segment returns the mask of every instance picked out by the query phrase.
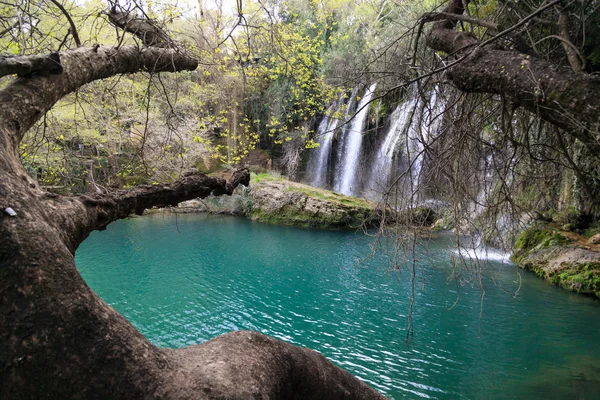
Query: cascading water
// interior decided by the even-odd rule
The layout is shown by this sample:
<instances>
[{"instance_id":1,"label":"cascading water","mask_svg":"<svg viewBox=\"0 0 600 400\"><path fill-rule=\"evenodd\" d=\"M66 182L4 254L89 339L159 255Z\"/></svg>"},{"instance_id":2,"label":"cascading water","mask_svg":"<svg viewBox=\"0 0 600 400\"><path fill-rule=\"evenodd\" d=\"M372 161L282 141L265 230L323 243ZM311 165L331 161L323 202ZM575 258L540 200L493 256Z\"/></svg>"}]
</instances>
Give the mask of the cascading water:
<instances>
[{"instance_id":1,"label":"cascading water","mask_svg":"<svg viewBox=\"0 0 600 400\"><path fill-rule=\"evenodd\" d=\"M410 92L408 100L398 106L390 116L385 136L379 147L373 160L368 181L370 186L369 197L378 200L389 187L393 178L397 185L402 185L398 193L415 205L418 201L418 193L423 163L425 143L439 130L441 120L437 117L441 112L443 105L439 102L435 91L431 93L429 100L425 100L420 96L416 95L416 89L414 86ZM403 178L396 181L397 177Z\"/></svg>"},{"instance_id":2,"label":"cascading water","mask_svg":"<svg viewBox=\"0 0 600 400\"><path fill-rule=\"evenodd\" d=\"M351 195L356 194L356 189L354 183L357 174L364 126L367 119L371 99L377 84L375 83L369 87L360 101L357 107L357 113L351 123L349 129L345 133L348 137L348 142L341 160L341 175L338 181L340 186L336 186L336 190L344 194Z\"/></svg>"},{"instance_id":3,"label":"cascading water","mask_svg":"<svg viewBox=\"0 0 600 400\"><path fill-rule=\"evenodd\" d=\"M344 95L342 94L337 102L333 103L319 125L317 131L317 135L319 146L318 151L311 152L311 157L309 161L308 167L310 182L311 186L322 188L326 188L327 184L328 168L331 163L332 147L334 134L340 122L338 116L344 103Z\"/></svg>"},{"instance_id":4,"label":"cascading water","mask_svg":"<svg viewBox=\"0 0 600 400\"><path fill-rule=\"evenodd\" d=\"M317 130L318 141L320 145L318 151L311 153L311 159L308 166L308 170L310 171L310 184L315 187L323 187L326 180L326 169L330 154L333 131L329 130L332 121L328 116L334 108L334 106L329 108L327 114L323 118Z\"/></svg>"},{"instance_id":5,"label":"cascading water","mask_svg":"<svg viewBox=\"0 0 600 400\"><path fill-rule=\"evenodd\" d=\"M428 102L421 107L418 107L418 114L413 118L408 132L407 151L407 157L409 161L411 182L411 194L416 195L420 187L420 183L423 161L423 156L425 145L433 135L437 133L441 125L441 118L438 118L443 109L443 104L440 104L437 100L436 90L433 90ZM415 195L412 200L417 200Z\"/></svg>"},{"instance_id":6,"label":"cascading water","mask_svg":"<svg viewBox=\"0 0 600 400\"><path fill-rule=\"evenodd\" d=\"M358 87L355 87L353 90L349 100L347 106L343 121L344 125L341 130L338 134L338 142L336 154L336 163L334 172L333 183L333 189L339 192L340 186L340 179L344 166L343 161L345 152L347 145L346 134L349 129L349 125L345 124L345 123L350 117L350 116L354 111L354 107L356 98L358 91Z\"/></svg>"},{"instance_id":7,"label":"cascading water","mask_svg":"<svg viewBox=\"0 0 600 400\"><path fill-rule=\"evenodd\" d=\"M375 85L370 86L357 106L356 88L345 107L342 98L332 105L327 117L322 120L318 130L321 146L310 155L307 179L312 185L350 195L359 195L378 202L385 195L389 206L399 209L421 205L432 207L444 207L445 199L437 199L437 186L428 186L425 176L428 169L425 153L428 146L439 146L437 139L441 132L442 116L446 105L435 89L421 94L414 87L409 92L405 101L392 112L382 130L373 130L370 134L375 136L363 141L364 130L369 110L368 103L372 98ZM469 221L476 221L487 208L488 197L497 183L494 165L505 165L502 159L495 160L495 153L481 154L480 170L474 175L474 185L470 194L474 200L462 211L469 214ZM462 227L461 232L471 232L478 241L464 251L470 256L483 256L487 250L479 241L480 237L472 225ZM493 228L500 232L506 232L516 223L508 212L501 210ZM344 119L332 119L331 115L340 114L344 106L346 111ZM505 239L501 236L494 245L504 245ZM342 124L355 114L354 119L349 124ZM497 253L497 259L505 258L504 254ZM359 170L359 166L363 166L368 173ZM389 190L393 182L393 190ZM366 185L361 182L363 177Z\"/></svg>"},{"instance_id":8,"label":"cascading water","mask_svg":"<svg viewBox=\"0 0 600 400\"><path fill-rule=\"evenodd\" d=\"M398 193L404 193L403 197L410 198L412 203L417 201L416 193L420 183L423 162L424 144L439 130L441 118L437 118L441 113L444 104L438 100L434 90L428 100L418 95L416 90L410 90L408 99L399 105L389 117L382 137L372 156L362 149L362 138L369 111L369 104L376 86L371 84L357 106L355 100L357 92L355 88L346 106L345 118L341 120L325 117L318 127L318 132L320 147L314 150L309 159L307 181L313 186L327 188L349 195L359 195L378 200L391 183L392 178L403 176L399 181ZM363 185L358 179L363 176L359 168L360 164L369 167L366 181L367 185ZM332 115L333 108L339 114L343 106L343 98L329 108L328 115ZM341 125L355 112L357 112L350 124Z\"/></svg>"},{"instance_id":9,"label":"cascading water","mask_svg":"<svg viewBox=\"0 0 600 400\"><path fill-rule=\"evenodd\" d=\"M390 123L384 140L382 144L379 148L375 157L369 178L370 186L371 190L380 193L387 188L389 178L392 170L393 160L395 153L396 147L399 141L406 129L414 110L416 103L416 99L412 99L403 103L396 108L390 117Z\"/></svg>"}]
</instances>

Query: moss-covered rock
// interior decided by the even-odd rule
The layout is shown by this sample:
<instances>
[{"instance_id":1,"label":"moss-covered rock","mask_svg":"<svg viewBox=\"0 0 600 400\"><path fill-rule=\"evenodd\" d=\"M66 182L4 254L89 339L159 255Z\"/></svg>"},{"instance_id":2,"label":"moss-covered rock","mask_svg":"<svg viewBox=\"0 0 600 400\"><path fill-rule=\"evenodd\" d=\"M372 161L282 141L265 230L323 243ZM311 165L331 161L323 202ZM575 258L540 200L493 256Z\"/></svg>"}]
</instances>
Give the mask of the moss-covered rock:
<instances>
[{"instance_id":1,"label":"moss-covered rock","mask_svg":"<svg viewBox=\"0 0 600 400\"><path fill-rule=\"evenodd\" d=\"M374 204L365 200L347 196L297 183L288 181L260 177L252 182L250 194L252 201L252 209L246 214L250 219L262 222L309 227L314 227L334 229L347 228L356 228L366 224L371 224L377 221Z\"/></svg>"},{"instance_id":2,"label":"moss-covered rock","mask_svg":"<svg viewBox=\"0 0 600 400\"><path fill-rule=\"evenodd\" d=\"M442 213L442 215L433 223L432 228L433 231L448 231L454 229L455 227L454 214L449 210L447 210Z\"/></svg>"},{"instance_id":3,"label":"moss-covered rock","mask_svg":"<svg viewBox=\"0 0 600 400\"><path fill-rule=\"evenodd\" d=\"M518 238L515 244L515 251L510 259L521 267L532 271L541 277L554 284L569 290L600 297L600 253L597 248L582 245L577 236L572 233L558 230L550 225L539 224L524 231Z\"/></svg>"},{"instance_id":4,"label":"moss-covered rock","mask_svg":"<svg viewBox=\"0 0 600 400\"><path fill-rule=\"evenodd\" d=\"M529 254L534 251L556 246L559 246L569 242L569 239L556 231L540 225L541 226L529 228L520 234L515 243L515 250L514 257L519 257L523 255Z\"/></svg>"},{"instance_id":5,"label":"moss-covered rock","mask_svg":"<svg viewBox=\"0 0 600 400\"><path fill-rule=\"evenodd\" d=\"M425 207L417 207L395 212L390 211L384 212L378 209L376 204L364 199L348 196L298 183L265 173L259 173L252 176L249 188L239 188L230 196L209 196L201 201L196 200L180 203L177 208L170 209L174 212L204 212L218 214L242 215L259 222L306 227L333 229L355 229L361 227L368 227L379 224L385 216L386 223L392 222L413 227L430 227L438 217L432 209Z\"/></svg>"}]
</instances>

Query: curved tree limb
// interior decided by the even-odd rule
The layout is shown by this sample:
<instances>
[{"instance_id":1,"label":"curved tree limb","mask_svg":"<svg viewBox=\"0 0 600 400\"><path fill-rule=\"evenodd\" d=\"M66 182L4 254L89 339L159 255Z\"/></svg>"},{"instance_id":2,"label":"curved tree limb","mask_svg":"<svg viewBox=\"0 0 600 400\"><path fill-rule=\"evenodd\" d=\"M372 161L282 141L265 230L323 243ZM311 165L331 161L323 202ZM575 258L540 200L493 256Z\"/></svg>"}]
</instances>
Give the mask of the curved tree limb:
<instances>
[{"instance_id":1,"label":"curved tree limb","mask_svg":"<svg viewBox=\"0 0 600 400\"><path fill-rule=\"evenodd\" d=\"M132 34L142 40L142 42L145 46L164 47L175 47L175 43L165 31L159 27L157 23L146 18L139 17L132 13L119 11L115 6L109 10L106 14L110 23L116 27Z\"/></svg>"},{"instance_id":2,"label":"curved tree limb","mask_svg":"<svg viewBox=\"0 0 600 400\"><path fill-rule=\"evenodd\" d=\"M515 25L498 34L491 39L481 42L467 33L454 31L454 21L440 21L435 23L427 38L427 45L433 49L455 55L458 59L448 71L447 75L456 87L463 91L501 94L511 99L513 103L524 107L549 122L565 130L580 140L595 154L600 154L600 77L574 72L570 69L514 51L491 46L492 42L498 38L526 23L544 10L561 2L556 0L542 7ZM463 13L464 9L461 0L451 0L445 12Z\"/></svg>"},{"instance_id":3,"label":"curved tree limb","mask_svg":"<svg viewBox=\"0 0 600 400\"><path fill-rule=\"evenodd\" d=\"M376 391L313 351L284 343L256 332L238 332L221 336L204 344L176 350L159 349L151 344L125 319L90 290L77 271L73 254L79 243L94 229L102 229L110 222L154 206L165 206L199 196L230 193L236 185L249 183L248 170L235 173L229 181L200 174L190 175L173 184L143 187L110 193L66 197L50 194L39 187L26 173L18 158L17 148L25 132L61 98L84 84L118 74L133 73L142 70L171 72L195 69L198 62L175 50L155 47L97 47L79 49L60 53L61 72L53 75L16 79L0 92L0 210L10 206L15 212L10 215L0 212L0 379L0 398L21 399L44 398L131 399L266 398L347 399L383 399Z\"/></svg>"},{"instance_id":4,"label":"curved tree limb","mask_svg":"<svg viewBox=\"0 0 600 400\"><path fill-rule=\"evenodd\" d=\"M250 181L250 172L246 169L235 171L228 182L221 178L208 176L202 173L191 174L172 184L160 185L143 185L127 190L119 190L106 194L90 193L72 197L50 196L46 202L47 207L53 211L47 217L54 220L64 233L64 241L73 253L79 245L92 231L105 229L107 225L119 219L127 218L131 214L141 215L145 209L175 206L181 202L197 198L204 198L211 194L218 195L231 195L238 185L248 186Z\"/></svg>"},{"instance_id":5,"label":"curved tree limb","mask_svg":"<svg viewBox=\"0 0 600 400\"><path fill-rule=\"evenodd\" d=\"M93 81L120 74L133 73L140 71L159 72L174 72L186 70L194 70L198 64L196 60L177 50L152 47L143 49L133 46L127 46L119 48L102 46L91 48L80 48L60 53L60 65L62 72L57 75L41 76L17 79L0 91L0 104L4 105L0 110L0 119L4 128L16 132L11 137L14 150L26 131L54 105L58 100L82 86Z\"/></svg>"},{"instance_id":6,"label":"curved tree limb","mask_svg":"<svg viewBox=\"0 0 600 400\"><path fill-rule=\"evenodd\" d=\"M500 26L496 23L490 21L479 19L464 15L445 12L432 12L425 14L421 17L424 22L431 22L444 20L455 21L460 21L467 22L487 28L498 31Z\"/></svg>"}]
</instances>

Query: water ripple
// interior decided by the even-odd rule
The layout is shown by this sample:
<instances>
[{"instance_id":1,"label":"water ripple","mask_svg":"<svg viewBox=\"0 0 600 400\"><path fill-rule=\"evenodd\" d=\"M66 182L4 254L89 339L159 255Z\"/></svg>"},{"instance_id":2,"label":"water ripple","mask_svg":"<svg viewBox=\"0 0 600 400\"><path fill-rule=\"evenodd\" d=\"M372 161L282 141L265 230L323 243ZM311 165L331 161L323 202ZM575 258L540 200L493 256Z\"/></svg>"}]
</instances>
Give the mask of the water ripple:
<instances>
[{"instance_id":1,"label":"water ripple","mask_svg":"<svg viewBox=\"0 0 600 400\"><path fill-rule=\"evenodd\" d=\"M408 272L385 272L385 256L364 267L357 267L355 260L368 253L369 239L353 233L308 230L262 225L234 218L188 215L178 217L178 229L170 215L136 218L111 224L106 231L93 233L77 252L76 263L89 285L127 318L157 346L180 347L203 342L225 332L241 329L253 329L294 344L313 348L391 398L430 398L434 399L477 398L594 398L600 391L600 344L600 304L582 296L576 296L548 285L535 277L505 264L491 262L488 268L494 272L494 281L485 281L485 300L482 304L479 288L446 281L450 260L449 241L443 238L428 244L427 262L420 265L413 316L413 334L407 343L407 319L411 285ZM517 287L520 279L523 283L519 296L515 299L506 294Z\"/></svg>"}]
</instances>

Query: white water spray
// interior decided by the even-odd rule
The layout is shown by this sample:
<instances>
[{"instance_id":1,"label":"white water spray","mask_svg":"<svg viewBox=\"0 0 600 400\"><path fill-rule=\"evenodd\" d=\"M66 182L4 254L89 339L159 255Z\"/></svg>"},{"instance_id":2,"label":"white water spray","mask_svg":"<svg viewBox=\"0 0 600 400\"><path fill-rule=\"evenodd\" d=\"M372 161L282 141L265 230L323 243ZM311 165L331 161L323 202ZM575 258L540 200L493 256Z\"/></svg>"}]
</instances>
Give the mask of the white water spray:
<instances>
[{"instance_id":1,"label":"white water spray","mask_svg":"<svg viewBox=\"0 0 600 400\"><path fill-rule=\"evenodd\" d=\"M358 170L363 130L368 114L373 93L376 87L376 83L369 87L360 101L357 107L357 113L351 123L346 135L348 135L348 140L347 147L344 152L344 155L341 161L343 167L338 191L347 195L354 195L356 191L354 185Z\"/></svg>"}]
</instances>

